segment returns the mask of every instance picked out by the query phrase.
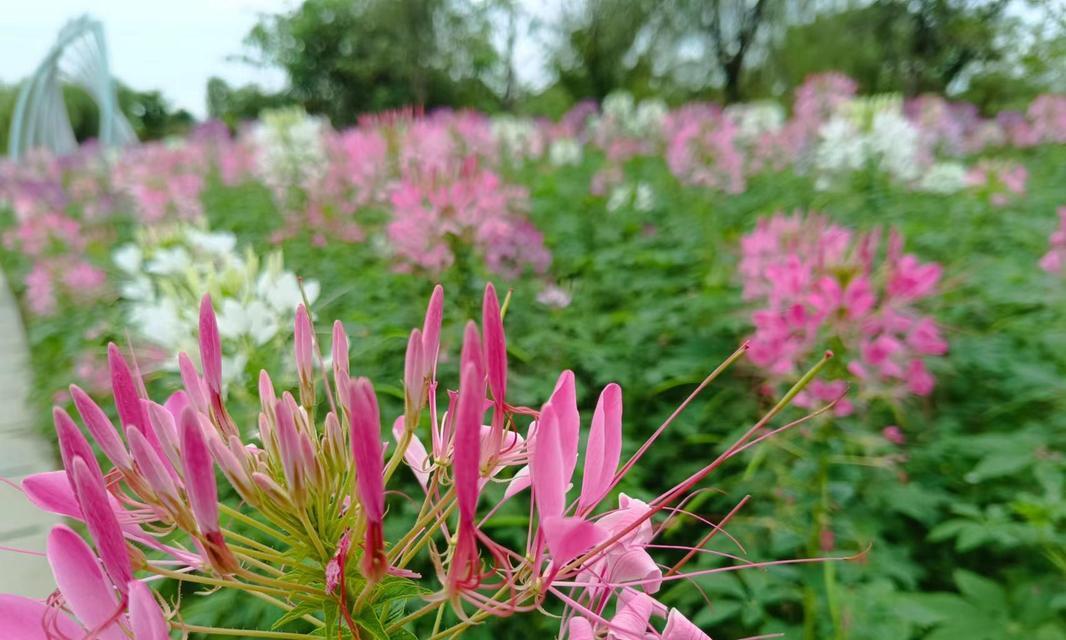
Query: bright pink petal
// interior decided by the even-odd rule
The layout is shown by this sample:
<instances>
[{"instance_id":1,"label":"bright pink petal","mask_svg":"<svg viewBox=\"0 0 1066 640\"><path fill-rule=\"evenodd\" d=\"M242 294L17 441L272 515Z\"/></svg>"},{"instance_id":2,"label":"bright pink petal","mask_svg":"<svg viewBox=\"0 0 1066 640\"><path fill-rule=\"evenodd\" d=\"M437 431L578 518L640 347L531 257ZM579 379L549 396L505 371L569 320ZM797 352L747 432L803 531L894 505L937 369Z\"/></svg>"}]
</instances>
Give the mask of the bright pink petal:
<instances>
[{"instance_id":1,"label":"bright pink petal","mask_svg":"<svg viewBox=\"0 0 1066 640\"><path fill-rule=\"evenodd\" d=\"M219 516L217 490L213 462L206 444L198 414L189 406L183 413L180 421L182 460L187 494L193 514L202 533L207 534L219 532Z\"/></svg>"},{"instance_id":2,"label":"bright pink petal","mask_svg":"<svg viewBox=\"0 0 1066 640\"><path fill-rule=\"evenodd\" d=\"M131 563L121 527L111 505L103 477L91 469L81 457L75 457L72 462L72 476L76 497L90 534L95 544L104 567L116 587L125 593L127 583L133 579Z\"/></svg>"},{"instance_id":3,"label":"bright pink petal","mask_svg":"<svg viewBox=\"0 0 1066 640\"><path fill-rule=\"evenodd\" d=\"M216 318L212 305L211 295L205 294L201 301L199 321L199 333L200 353L205 382L213 393L220 394L222 377L221 369L222 361L221 341Z\"/></svg>"},{"instance_id":4,"label":"bright pink petal","mask_svg":"<svg viewBox=\"0 0 1066 640\"><path fill-rule=\"evenodd\" d=\"M422 330L423 347L422 352L424 362L423 369L427 374L435 378L443 313L444 292L440 284L434 287L427 309Z\"/></svg>"},{"instance_id":5,"label":"bright pink petal","mask_svg":"<svg viewBox=\"0 0 1066 640\"><path fill-rule=\"evenodd\" d=\"M353 380L349 388L351 422L350 426L351 446L358 476L357 484L360 500L366 513L368 520L380 522L384 512L383 458L381 442L380 414L375 393L371 382L366 378L361 377Z\"/></svg>"},{"instance_id":6,"label":"bright pink petal","mask_svg":"<svg viewBox=\"0 0 1066 640\"><path fill-rule=\"evenodd\" d=\"M298 374L302 383L307 383L313 380L313 330L309 315L304 305L300 303L296 310L294 332L294 353Z\"/></svg>"},{"instance_id":7,"label":"bright pink petal","mask_svg":"<svg viewBox=\"0 0 1066 640\"><path fill-rule=\"evenodd\" d=\"M58 587L66 603L86 628L95 629L113 619L118 607L114 587L106 577L94 552L78 534L64 525L58 525L52 529L47 542L47 557ZM99 636L104 640L125 640L125 635L117 625L111 623Z\"/></svg>"},{"instance_id":8,"label":"bright pink petal","mask_svg":"<svg viewBox=\"0 0 1066 640\"><path fill-rule=\"evenodd\" d=\"M140 384L118 348L114 343L109 343L108 348L108 362L111 375L113 395L120 420L120 427L124 430L126 426L132 425L143 432L147 427L147 421L140 402Z\"/></svg>"},{"instance_id":9,"label":"bright pink petal","mask_svg":"<svg viewBox=\"0 0 1066 640\"><path fill-rule=\"evenodd\" d=\"M495 405L502 408L506 394L507 364L506 342L500 307L494 286L490 282L486 287L483 301L482 320L482 326L484 334L484 346L489 388L492 394Z\"/></svg>"},{"instance_id":10,"label":"bright pink petal","mask_svg":"<svg viewBox=\"0 0 1066 640\"><path fill-rule=\"evenodd\" d=\"M107 458L118 468L126 470L131 469L131 462L129 454L126 449L114 426L103 410L81 389L75 385L71 385L70 391L77 410L83 421Z\"/></svg>"},{"instance_id":11,"label":"bright pink petal","mask_svg":"<svg viewBox=\"0 0 1066 640\"><path fill-rule=\"evenodd\" d=\"M72 419L63 409L56 407L53 410L53 416L60 453L64 468L68 471L68 479L73 489L73 479L69 474L73 468L73 459L80 457L99 477L103 475L91 446Z\"/></svg>"},{"instance_id":12,"label":"bright pink petal","mask_svg":"<svg viewBox=\"0 0 1066 640\"><path fill-rule=\"evenodd\" d=\"M466 362L463 369L456 411L453 462L453 472L458 505L460 512L460 519L467 522L473 522L478 499L480 470L480 435L484 411L485 381L474 362Z\"/></svg>"}]
</instances>

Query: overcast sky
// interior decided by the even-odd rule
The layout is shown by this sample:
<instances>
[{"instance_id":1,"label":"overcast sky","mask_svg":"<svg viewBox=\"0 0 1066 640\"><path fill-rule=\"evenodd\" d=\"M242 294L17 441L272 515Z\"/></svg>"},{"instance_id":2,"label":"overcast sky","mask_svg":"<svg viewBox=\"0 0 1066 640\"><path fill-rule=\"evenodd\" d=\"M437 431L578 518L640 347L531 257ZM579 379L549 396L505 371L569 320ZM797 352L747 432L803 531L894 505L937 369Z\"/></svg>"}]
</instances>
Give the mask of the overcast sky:
<instances>
[{"instance_id":1,"label":"overcast sky","mask_svg":"<svg viewBox=\"0 0 1066 640\"><path fill-rule=\"evenodd\" d=\"M284 74L277 70L259 68L229 59L242 53L242 41L261 13L278 13L299 5L297 0L7 0L0 21L0 82L13 83L30 74L48 52L61 26L70 18L89 12L104 24L113 72L121 81L138 90L160 90L171 103L202 117L206 110L206 81L211 76L220 76L233 86L253 82L272 90L285 86ZM526 7L543 16L549 16L563 0L528 0ZM520 42L519 59L535 60L539 48L535 39L525 38ZM535 79L540 72L534 65L523 70L525 79Z\"/></svg>"}]
</instances>

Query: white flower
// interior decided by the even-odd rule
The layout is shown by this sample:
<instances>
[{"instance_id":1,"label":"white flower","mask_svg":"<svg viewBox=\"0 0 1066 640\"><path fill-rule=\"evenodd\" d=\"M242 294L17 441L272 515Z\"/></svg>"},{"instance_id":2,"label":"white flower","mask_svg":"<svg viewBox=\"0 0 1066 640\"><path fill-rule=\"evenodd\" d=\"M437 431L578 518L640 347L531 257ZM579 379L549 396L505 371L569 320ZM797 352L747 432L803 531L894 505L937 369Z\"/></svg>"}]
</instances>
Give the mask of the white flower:
<instances>
[{"instance_id":1,"label":"white flower","mask_svg":"<svg viewBox=\"0 0 1066 640\"><path fill-rule=\"evenodd\" d=\"M189 228L185 233L185 237L190 245L207 253L219 256L228 256L233 254L237 244L237 239L235 235L231 233L221 232L208 232L193 228Z\"/></svg>"},{"instance_id":2,"label":"white flower","mask_svg":"<svg viewBox=\"0 0 1066 640\"><path fill-rule=\"evenodd\" d=\"M164 299L132 305L129 315L131 323L141 335L149 337L153 343L175 352L185 349L192 340L193 334L189 323L182 318L176 303L170 299Z\"/></svg>"},{"instance_id":3,"label":"white flower","mask_svg":"<svg viewBox=\"0 0 1066 640\"><path fill-rule=\"evenodd\" d=\"M572 301L572 296L568 291L556 284L552 283L547 285L536 295L536 299L539 303L549 307L560 308L564 308L570 305Z\"/></svg>"},{"instance_id":4,"label":"white flower","mask_svg":"<svg viewBox=\"0 0 1066 640\"><path fill-rule=\"evenodd\" d=\"M615 212L621 208L632 199L633 190L632 185L624 184L616 187L610 193L606 206L607 212Z\"/></svg>"},{"instance_id":5,"label":"white flower","mask_svg":"<svg viewBox=\"0 0 1066 640\"><path fill-rule=\"evenodd\" d=\"M867 158L867 150L865 140L856 127L849 119L834 116L819 129L819 143L815 152L815 167L822 173L840 173L858 170L864 166Z\"/></svg>"},{"instance_id":6,"label":"white flower","mask_svg":"<svg viewBox=\"0 0 1066 640\"><path fill-rule=\"evenodd\" d=\"M291 188L305 186L323 172L327 160L324 138L327 128L325 121L308 115L301 107L264 111L258 123L251 134L256 151L256 165L259 176L276 191L284 191Z\"/></svg>"},{"instance_id":7,"label":"white flower","mask_svg":"<svg viewBox=\"0 0 1066 640\"><path fill-rule=\"evenodd\" d=\"M572 138L561 138L552 142L549 151L549 159L552 165L556 166L571 165L576 165L580 163L582 156L582 148L579 142Z\"/></svg>"},{"instance_id":8,"label":"white flower","mask_svg":"<svg viewBox=\"0 0 1066 640\"><path fill-rule=\"evenodd\" d=\"M951 194L963 190L966 186L967 169L961 163L951 162L943 162L932 165L922 178L918 188L923 191L944 194Z\"/></svg>"},{"instance_id":9,"label":"white flower","mask_svg":"<svg viewBox=\"0 0 1066 640\"><path fill-rule=\"evenodd\" d=\"M131 243L120 246L112 252L112 259L118 268L130 275L136 275L141 268L143 255L139 247Z\"/></svg>"},{"instance_id":10,"label":"white flower","mask_svg":"<svg viewBox=\"0 0 1066 640\"><path fill-rule=\"evenodd\" d=\"M521 158L539 155L543 149L539 130L533 120L506 115L494 117L491 124L491 130L494 138L502 148L511 156L515 158Z\"/></svg>"},{"instance_id":11,"label":"white flower","mask_svg":"<svg viewBox=\"0 0 1066 640\"><path fill-rule=\"evenodd\" d=\"M882 170L902 181L909 182L918 178L921 170L919 155L919 141L920 133L916 127L903 117L902 113L883 111L874 115L868 139L868 143L872 154L879 163Z\"/></svg>"},{"instance_id":12,"label":"white flower","mask_svg":"<svg viewBox=\"0 0 1066 640\"><path fill-rule=\"evenodd\" d=\"M738 136L742 139L751 141L766 133L777 131L785 124L785 112L783 106L771 101L757 101L753 102L732 105L726 108L725 112L737 125Z\"/></svg>"},{"instance_id":13,"label":"white flower","mask_svg":"<svg viewBox=\"0 0 1066 640\"><path fill-rule=\"evenodd\" d=\"M655 207L656 201L654 192L649 184L645 182L641 182L636 186L634 201L634 207L637 211L644 212L650 211Z\"/></svg>"},{"instance_id":14,"label":"white flower","mask_svg":"<svg viewBox=\"0 0 1066 640\"><path fill-rule=\"evenodd\" d=\"M152 282L147 276L141 275L137 275L132 279L121 283L119 290L122 297L128 300L139 301L148 301L153 299L155 294Z\"/></svg>"},{"instance_id":15,"label":"white flower","mask_svg":"<svg viewBox=\"0 0 1066 640\"><path fill-rule=\"evenodd\" d=\"M155 251L152 257L145 266L145 270L149 273L162 276L179 274L189 269L192 263L191 257L186 249L182 247L175 247L171 248L160 248Z\"/></svg>"}]
</instances>

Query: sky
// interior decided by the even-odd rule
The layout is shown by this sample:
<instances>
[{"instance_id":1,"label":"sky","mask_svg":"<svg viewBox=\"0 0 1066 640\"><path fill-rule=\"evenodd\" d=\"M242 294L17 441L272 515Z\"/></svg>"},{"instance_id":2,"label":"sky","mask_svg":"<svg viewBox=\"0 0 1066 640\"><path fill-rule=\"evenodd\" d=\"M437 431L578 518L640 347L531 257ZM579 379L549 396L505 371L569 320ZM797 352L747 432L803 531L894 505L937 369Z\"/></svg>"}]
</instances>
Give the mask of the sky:
<instances>
[{"instance_id":1,"label":"sky","mask_svg":"<svg viewBox=\"0 0 1066 640\"><path fill-rule=\"evenodd\" d=\"M261 14L282 12L298 6L300 0L10 0L0 16L0 83L11 84L31 74L50 49L60 28L69 19L88 13L103 22L113 75L136 90L159 90L170 103L202 119L206 111L206 82L211 75L221 77L231 85L255 83L269 90L277 90L285 86L285 76L280 70L259 68L233 59L243 53L242 41ZM544 71L537 67L539 39L533 35L519 39L517 53L518 60L535 61L520 68L520 79L535 83ZM529 0L527 10L547 20L564 0Z\"/></svg>"},{"instance_id":2,"label":"sky","mask_svg":"<svg viewBox=\"0 0 1066 640\"><path fill-rule=\"evenodd\" d=\"M203 118L206 111L206 82L210 76L218 76L233 84L257 83L269 89L284 87L284 74L277 70L260 68L228 59L242 53L242 39L256 23L259 14L284 11L294 3L289 0L23 0L5 7L0 22L0 82L8 84L30 75L50 49L60 28L70 18L89 13L103 23L113 74L128 85L139 90L160 90L171 103Z\"/></svg>"}]
</instances>

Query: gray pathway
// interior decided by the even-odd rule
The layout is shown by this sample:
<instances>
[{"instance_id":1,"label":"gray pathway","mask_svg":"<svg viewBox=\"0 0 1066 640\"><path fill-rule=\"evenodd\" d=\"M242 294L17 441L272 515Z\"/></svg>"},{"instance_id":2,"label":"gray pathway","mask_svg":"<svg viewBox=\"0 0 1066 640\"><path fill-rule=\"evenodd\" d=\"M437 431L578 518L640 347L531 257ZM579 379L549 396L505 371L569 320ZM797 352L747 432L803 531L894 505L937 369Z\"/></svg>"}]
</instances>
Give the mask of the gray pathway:
<instances>
[{"instance_id":1,"label":"gray pathway","mask_svg":"<svg viewBox=\"0 0 1066 640\"><path fill-rule=\"evenodd\" d=\"M4 404L0 412L0 476L17 482L27 475L56 468L49 446L36 433L26 398L31 383L28 348L16 305L2 273L0 273L0 387L3 391ZM44 551L47 532L57 519L39 511L30 504L21 493L4 484L0 484L0 546ZM38 598L46 597L54 588L54 581L45 559L0 550L0 593L11 593Z\"/></svg>"}]
</instances>

